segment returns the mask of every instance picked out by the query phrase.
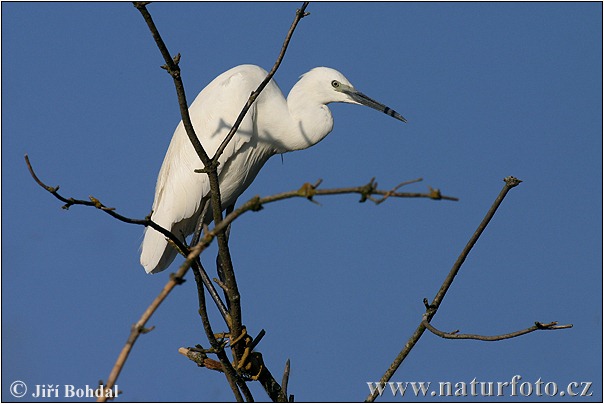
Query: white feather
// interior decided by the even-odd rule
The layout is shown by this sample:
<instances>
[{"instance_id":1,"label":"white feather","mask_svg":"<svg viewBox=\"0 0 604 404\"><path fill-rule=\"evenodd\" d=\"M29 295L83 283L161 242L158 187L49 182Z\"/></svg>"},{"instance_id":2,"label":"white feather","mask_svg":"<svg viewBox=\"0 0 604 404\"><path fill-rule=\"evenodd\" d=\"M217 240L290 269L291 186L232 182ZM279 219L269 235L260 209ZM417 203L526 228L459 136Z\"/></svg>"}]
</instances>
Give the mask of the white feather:
<instances>
[{"instance_id":1,"label":"white feather","mask_svg":"<svg viewBox=\"0 0 604 404\"><path fill-rule=\"evenodd\" d=\"M333 128L333 117L326 105L331 102L344 102L367 105L383 111L386 107L367 98L372 103L367 103L342 74L332 69L321 67L304 74L292 89L286 101L275 81L271 80L248 112L235 135L219 158L218 174L223 208L230 207L252 182L265 162L274 154L307 148L322 140ZM210 188L207 174L194 172L203 166L189 139L181 122L175 131L158 176L151 220L183 239L194 231L202 209L201 201L209 196ZM230 130L250 95L267 75L265 69L252 65L241 65L221 74L202 90L191 105L189 111L195 132L207 153L212 157ZM156 273L167 268L174 259L176 252L168 243L164 236L151 228L146 228L141 250L141 263L148 273ZM204 219L204 223L210 224L212 216L210 211ZM342 85L334 86L334 80ZM402 120L400 116L392 115Z\"/></svg>"}]
</instances>

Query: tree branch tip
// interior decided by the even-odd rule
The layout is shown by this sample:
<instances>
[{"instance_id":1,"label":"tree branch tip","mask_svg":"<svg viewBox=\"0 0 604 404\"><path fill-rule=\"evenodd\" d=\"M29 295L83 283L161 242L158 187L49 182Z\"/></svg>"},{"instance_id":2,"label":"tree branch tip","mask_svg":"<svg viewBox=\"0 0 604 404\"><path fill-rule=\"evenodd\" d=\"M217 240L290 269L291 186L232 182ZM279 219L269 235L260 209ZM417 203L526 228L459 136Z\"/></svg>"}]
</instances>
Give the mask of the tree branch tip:
<instances>
[{"instance_id":1,"label":"tree branch tip","mask_svg":"<svg viewBox=\"0 0 604 404\"><path fill-rule=\"evenodd\" d=\"M134 3L133 1L133 6L139 10L144 9L147 5L151 3L150 1L135 1Z\"/></svg>"},{"instance_id":2,"label":"tree branch tip","mask_svg":"<svg viewBox=\"0 0 604 404\"><path fill-rule=\"evenodd\" d=\"M429 313L431 311L435 311L438 309L438 305L432 304L434 303L429 303L429 299L425 298L423 299L423 303L426 309L426 311L423 315L427 322L428 315L429 316L434 315Z\"/></svg>"},{"instance_id":3,"label":"tree branch tip","mask_svg":"<svg viewBox=\"0 0 604 404\"><path fill-rule=\"evenodd\" d=\"M24 159L25 157L26 164L30 173L32 177L38 184L49 192L54 194L59 190L60 186L58 185L55 187L51 187L43 183L37 176L33 168L29 159L28 154L25 154ZM69 199L73 200L73 197Z\"/></svg>"},{"instance_id":4,"label":"tree branch tip","mask_svg":"<svg viewBox=\"0 0 604 404\"><path fill-rule=\"evenodd\" d=\"M155 326L152 326L148 328L142 327L139 328L139 332L142 334L146 334L154 330L155 328Z\"/></svg>"},{"instance_id":5,"label":"tree branch tip","mask_svg":"<svg viewBox=\"0 0 604 404\"><path fill-rule=\"evenodd\" d=\"M258 334L253 340L250 345L250 349L253 350L260 342L265 335L266 333L267 332L263 329L261 329L261 330Z\"/></svg>"},{"instance_id":6,"label":"tree branch tip","mask_svg":"<svg viewBox=\"0 0 604 404\"><path fill-rule=\"evenodd\" d=\"M282 379L281 387L282 389L282 397L286 399L287 399L287 394L289 379L291 368L290 364L290 360L289 357L286 361L286 362Z\"/></svg>"},{"instance_id":7,"label":"tree branch tip","mask_svg":"<svg viewBox=\"0 0 604 404\"><path fill-rule=\"evenodd\" d=\"M225 293L228 292L228 288L222 281L217 278L213 278L213 281L221 287Z\"/></svg>"},{"instance_id":8,"label":"tree branch tip","mask_svg":"<svg viewBox=\"0 0 604 404\"><path fill-rule=\"evenodd\" d=\"M537 322L537 321L534 323L537 328L543 330L550 330L563 329L572 328L574 324L558 325L558 321L554 321L549 323L545 323Z\"/></svg>"},{"instance_id":9,"label":"tree branch tip","mask_svg":"<svg viewBox=\"0 0 604 404\"><path fill-rule=\"evenodd\" d=\"M305 10L309 4L309 2L304 2L301 8L299 9L297 9L296 13L300 18L300 19L310 15L310 12L306 12Z\"/></svg>"},{"instance_id":10,"label":"tree branch tip","mask_svg":"<svg viewBox=\"0 0 604 404\"><path fill-rule=\"evenodd\" d=\"M512 188L518 185L523 181L517 178L512 176L507 176L509 177L506 177L502 180L511 188Z\"/></svg>"},{"instance_id":11,"label":"tree branch tip","mask_svg":"<svg viewBox=\"0 0 604 404\"><path fill-rule=\"evenodd\" d=\"M204 367L208 369L219 371L223 372L223 368L221 363L206 356L205 352L188 348L181 347L178 350L179 353L185 356L190 360L194 362L200 367Z\"/></svg>"}]
</instances>

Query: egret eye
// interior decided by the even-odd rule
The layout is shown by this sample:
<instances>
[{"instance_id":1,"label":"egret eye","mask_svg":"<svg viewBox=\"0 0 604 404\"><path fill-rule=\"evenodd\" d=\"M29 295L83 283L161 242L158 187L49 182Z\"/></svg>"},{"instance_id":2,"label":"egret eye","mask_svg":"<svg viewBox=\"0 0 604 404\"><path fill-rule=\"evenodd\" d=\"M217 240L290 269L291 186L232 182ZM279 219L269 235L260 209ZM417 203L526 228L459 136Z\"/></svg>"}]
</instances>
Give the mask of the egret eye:
<instances>
[{"instance_id":1,"label":"egret eye","mask_svg":"<svg viewBox=\"0 0 604 404\"><path fill-rule=\"evenodd\" d=\"M341 85L340 84L337 80L333 80L331 83L332 87L337 88Z\"/></svg>"}]
</instances>

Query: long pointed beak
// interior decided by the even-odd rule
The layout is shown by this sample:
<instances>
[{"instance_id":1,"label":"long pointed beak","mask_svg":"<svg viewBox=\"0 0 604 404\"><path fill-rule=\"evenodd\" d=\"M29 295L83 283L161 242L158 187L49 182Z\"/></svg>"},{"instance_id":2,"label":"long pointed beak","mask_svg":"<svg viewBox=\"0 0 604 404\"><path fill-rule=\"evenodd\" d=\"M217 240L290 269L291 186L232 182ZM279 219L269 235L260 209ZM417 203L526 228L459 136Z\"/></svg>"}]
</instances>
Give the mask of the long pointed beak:
<instances>
[{"instance_id":1,"label":"long pointed beak","mask_svg":"<svg viewBox=\"0 0 604 404\"><path fill-rule=\"evenodd\" d=\"M367 106L382 112L394 118L406 123L407 121L404 117L392 109L376 101L362 93L352 88L342 91L350 96L353 101L359 104Z\"/></svg>"}]
</instances>

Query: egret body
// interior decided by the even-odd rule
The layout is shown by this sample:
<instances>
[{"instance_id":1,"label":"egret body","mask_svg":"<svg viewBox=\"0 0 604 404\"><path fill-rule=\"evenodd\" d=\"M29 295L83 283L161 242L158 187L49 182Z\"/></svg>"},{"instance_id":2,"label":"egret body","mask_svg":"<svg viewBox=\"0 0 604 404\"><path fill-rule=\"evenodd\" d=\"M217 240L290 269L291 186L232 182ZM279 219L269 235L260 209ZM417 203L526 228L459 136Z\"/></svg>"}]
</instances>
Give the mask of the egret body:
<instances>
[{"instance_id":1,"label":"egret body","mask_svg":"<svg viewBox=\"0 0 604 404\"><path fill-rule=\"evenodd\" d=\"M337 102L365 105L383 112L399 120L406 122L400 114L357 91L341 73L331 68L319 67L304 74L291 90L286 99L274 80L270 81L246 115L235 135L219 158L218 172L222 206L226 208L235 204L236 200L252 182L265 162L273 155L307 148L321 141L333 128L333 118L327 104ZM151 219L174 234L184 238L194 232L201 214L205 212L204 223L209 224L212 220L211 209L204 209L210 198L210 187L207 175L194 172L203 166L189 139L181 120L175 131L158 176ZM197 136L209 156L213 156L231 128L250 95L268 74L264 69L253 65L241 65L222 73L201 91L189 108L190 117ZM162 234L147 226L141 250L141 263L147 273L157 273L167 268L178 253L168 243Z\"/></svg>"}]
</instances>

